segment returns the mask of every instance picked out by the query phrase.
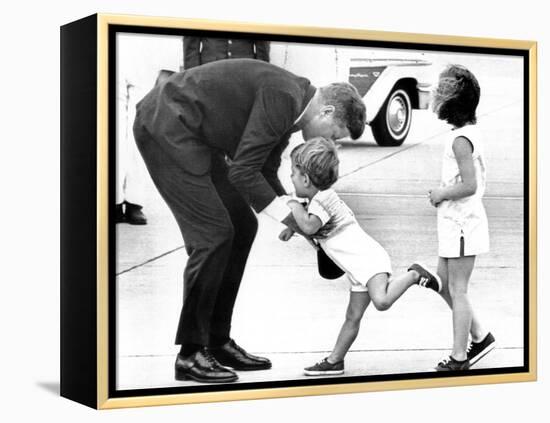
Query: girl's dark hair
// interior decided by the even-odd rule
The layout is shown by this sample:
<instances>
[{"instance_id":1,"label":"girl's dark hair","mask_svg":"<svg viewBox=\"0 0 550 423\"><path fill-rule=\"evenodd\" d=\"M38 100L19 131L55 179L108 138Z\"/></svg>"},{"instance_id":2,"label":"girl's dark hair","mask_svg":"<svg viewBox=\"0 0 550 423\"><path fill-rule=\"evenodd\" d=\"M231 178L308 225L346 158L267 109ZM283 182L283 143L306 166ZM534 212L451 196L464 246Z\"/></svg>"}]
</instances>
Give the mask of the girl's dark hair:
<instances>
[{"instance_id":1,"label":"girl's dark hair","mask_svg":"<svg viewBox=\"0 0 550 423\"><path fill-rule=\"evenodd\" d=\"M479 103L480 95L480 86L475 76L466 68L460 65L450 65L441 73L438 85L434 93L434 107L439 118L457 127L462 127L468 124L475 124L477 120L476 115L476 109Z\"/></svg>"}]
</instances>

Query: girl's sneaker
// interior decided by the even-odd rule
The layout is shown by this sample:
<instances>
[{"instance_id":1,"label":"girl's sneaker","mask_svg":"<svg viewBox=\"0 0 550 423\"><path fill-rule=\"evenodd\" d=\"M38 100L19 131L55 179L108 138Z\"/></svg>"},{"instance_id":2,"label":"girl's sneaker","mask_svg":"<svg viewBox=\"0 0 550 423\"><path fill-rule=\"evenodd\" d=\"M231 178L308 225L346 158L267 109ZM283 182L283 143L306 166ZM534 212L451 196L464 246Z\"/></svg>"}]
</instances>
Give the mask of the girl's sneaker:
<instances>
[{"instance_id":1,"label":"girl's sneaker","mask_svg":"<svg viewBox=\"0 0 550 423\"><path fill-rule=\"evenodd\" d=\"M442 288L442 284L441 280L438 275L427 270L427 267L422 264L418 263L413 263L406 271L416 271L419 275L418 285L431 289L437 292L440 292Z\"/></svg>"},{"instance_id":2,"label":"girl's sneaker","mask_svg":"<svg viewBox=\"0 0 550 423\"><path fill-rule=\"evenodd\" d=\"M312 366L304 368L304 374L308 376L331 375L338 375L344 373L344 362L343 360L333 364L328 361L328 358L324 358L321 362L319 362Z\"/></svg>"},{"instance_id":3,"label":"girl's sneaker","mask_svg":"<svg viewBox=\"0 0 550 423\"><path fill-rule=\"evenodd\" d=\"M477 343L475 342L471 342L468 348L467 353L467 358L471 365L475 364L478 361L491 351L495 346L495 339L493 335L489 332L483 340Z\"/></svg>"},{"instance_id":4,"label":"girl's sneaker","mask_svg":"<svg viewBox=\"0 0 550 423\"><path fill-rule=\"evenodd\" d=\"M440 372L447 371L464 371L469 369L470 365L468 359L463 361L459 361L455 360L452 356L448 356L450 357L444 359L436 366L435 370Z\"/></svg>"}]
</instances>

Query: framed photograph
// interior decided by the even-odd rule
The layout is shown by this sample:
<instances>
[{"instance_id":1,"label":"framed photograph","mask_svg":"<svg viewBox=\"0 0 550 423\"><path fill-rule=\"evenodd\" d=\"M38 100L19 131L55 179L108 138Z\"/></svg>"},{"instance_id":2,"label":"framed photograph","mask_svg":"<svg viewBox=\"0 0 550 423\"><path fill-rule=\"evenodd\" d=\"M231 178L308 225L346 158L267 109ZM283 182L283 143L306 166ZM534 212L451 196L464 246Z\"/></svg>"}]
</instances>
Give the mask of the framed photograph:
<instances>
[{"instance_id":1,"label":"framed photograph","mask_svg":"<svg viewBox=\"0 0 550 423\"><path fill-rule=\"evenodd\" d=\"M97 14L61 27L61 396L98 409L496 383L537 380L536 313L536 128L537 42L371 31L354 28L314 28Z\"/></svg>"}]
</instances>

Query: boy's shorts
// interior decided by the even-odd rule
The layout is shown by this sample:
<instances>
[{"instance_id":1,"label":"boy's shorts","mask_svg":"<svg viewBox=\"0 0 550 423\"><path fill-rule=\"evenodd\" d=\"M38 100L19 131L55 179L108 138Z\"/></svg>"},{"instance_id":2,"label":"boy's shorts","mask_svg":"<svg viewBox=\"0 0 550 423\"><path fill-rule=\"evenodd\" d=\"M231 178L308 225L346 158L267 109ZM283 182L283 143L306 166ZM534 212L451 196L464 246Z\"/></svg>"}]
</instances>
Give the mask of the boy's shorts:
<instances>
[{"instance_id":1,"label":"boy's shorts","mask_svg":"<svg viewBox=\"0 0 550 423\"><path fill-rule=\"evenodd\" d=\"M381 245L362 230L358 224L353 224L344 228L333 236L320 242L322 247L330 258L344 270L352 292L367 292L367 282L375 275L381 273L386 273L390 276L392 272L390 259L387 252Z\"/></svg>"},{"instance_id":2,"label":"boy's shorts","mask_svg":"<svg viewBox=\"0 0 550 423\"><path fill-rule=\"evenodd\" d=\"M349 286L349 290L352 292L368 292L367 282L363 283L356 281L351 275L347 274L346 273L346 278L348 282ZM392 274L388 272L379 272L377 274L381 273L386 273L388 277ZM374 277L376 274L373 274Z\"/></svg>"}]
</instances>

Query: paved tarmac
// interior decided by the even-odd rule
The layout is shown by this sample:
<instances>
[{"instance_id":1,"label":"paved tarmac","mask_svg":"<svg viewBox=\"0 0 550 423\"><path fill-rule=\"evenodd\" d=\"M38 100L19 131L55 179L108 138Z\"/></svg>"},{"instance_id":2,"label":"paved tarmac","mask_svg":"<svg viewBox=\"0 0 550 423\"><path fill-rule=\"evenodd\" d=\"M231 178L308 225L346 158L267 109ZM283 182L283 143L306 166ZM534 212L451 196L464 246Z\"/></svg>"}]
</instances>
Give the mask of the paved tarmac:
<instances>
[{"instance_id":1,"label":"paved tarmac","mask_svg":"<svg viewBox=\"0 0 550 423\"><path fill-rule=\"evenodd\" d=\"M523 366L523 241L524 227L523 146L521 64L503 58L487 61L454 55L455 60L467 64L478 76L482 89L482 100L478 110L479 122L486 137L485 152L488 163L488 184L484 202L489 216L491 252L478 258L470 286L470 296L475 309L484 324L496 336L498 348L477 364L476 369ZM239 382L306 379L301 369L325 357L332 347L343 320L349 294L346 282L324 280L317 273L314 253L305 240L297 237L285 244L277 239L282 226L259 214L260 227L241 286L234 313L232 336L248 351L270 357L274 367L269 371L241 372ZM147 193L144 210L149 220L146 226L117 225L117 386L120 390L191 385L195 382L176 382L173 376L173 363L178 349L174 342L183 293L182 272L187 259L180 234L172 216L150 181L142 182ZM438 184L442 151L442 139L450 130L428 111L414 111L410 135L402 147L382 148L376 145L368 128L359 142L343 142L340 148L341 178L335 187L352 209L363 228L389 251L395 273L402 273L411 262L419 260L434 268L437 262L436 211L429 204L425 193ZM433 292L414 286L388 311L380 312L371 307L366 312L359 335L346 359L346 376L426 372L449 353L452 343L451 313L443 301ZM284 183L290 190L288 151L280 171Z\"/></svg>"}]
</instances>

